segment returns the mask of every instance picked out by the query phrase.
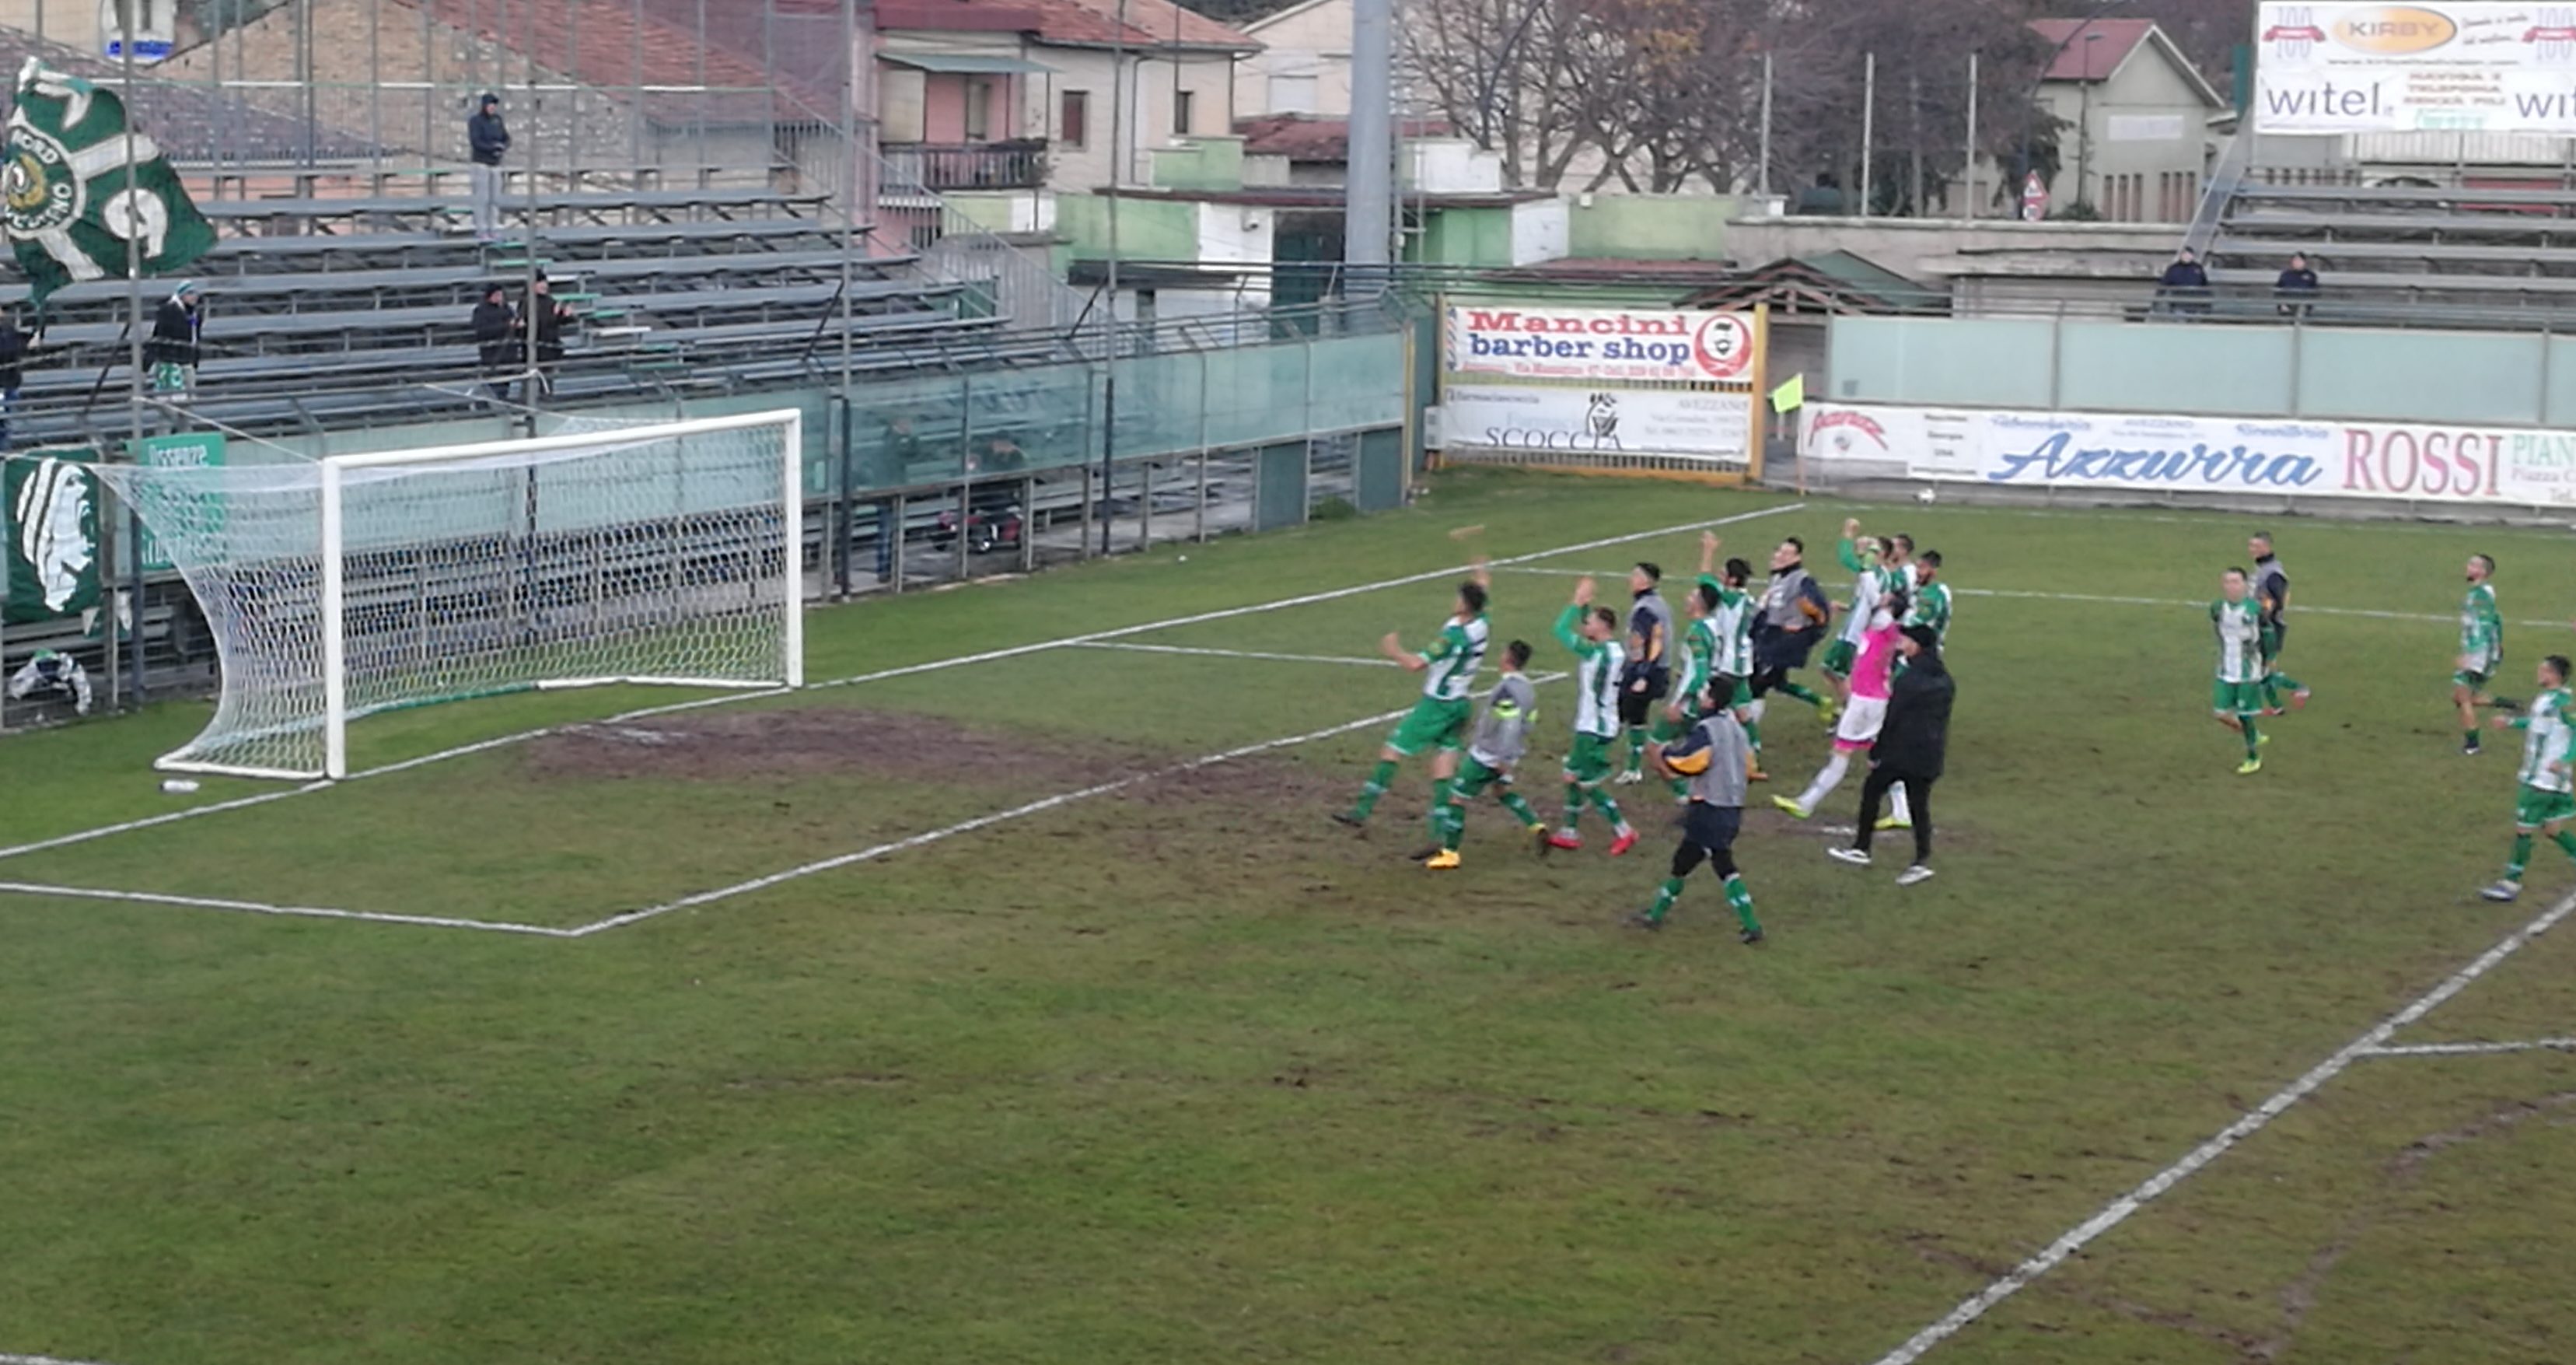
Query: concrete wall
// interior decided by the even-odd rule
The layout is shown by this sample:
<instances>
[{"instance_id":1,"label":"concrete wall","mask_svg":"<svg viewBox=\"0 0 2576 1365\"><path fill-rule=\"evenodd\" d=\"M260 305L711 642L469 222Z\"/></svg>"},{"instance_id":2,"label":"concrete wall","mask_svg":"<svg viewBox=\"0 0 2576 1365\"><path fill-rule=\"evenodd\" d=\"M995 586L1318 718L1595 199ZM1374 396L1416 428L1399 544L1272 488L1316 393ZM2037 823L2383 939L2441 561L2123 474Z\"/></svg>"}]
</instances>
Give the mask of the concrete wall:
<instances>
[{"instance_id":1,"label":"concrete wall","mask_svg":"<svg viewBox=\"0 0 2576 1365\"><path fill-rule=\"evenodd\" d=\"M2106 253L2142 254L2162 262L2180 245L2180 228L2173 226L1870 218L1770 217L1735 219L1725 225L1725 256L1745 265L1845 249L1910 279L1934 280L1991 271L2049 277L2051 255L2078 262ZM2065 267L2084 277L2101 273L2093 265Z\"/></svg>"},{"instance_id":2,"label":"concrete wall","mask_svg":"<svg viewBox=\"0 0 2576 1365\"><path fill-rule=\"evenodd\" d=\"M1610 259L1743 260L1757 265L1774 257L1749 258L1728 249L1730 221L1759 210L1752 197L1600 195L1574 197L1569 208L1571 254L1577 258Z\"/></svg>"}]
</instances>

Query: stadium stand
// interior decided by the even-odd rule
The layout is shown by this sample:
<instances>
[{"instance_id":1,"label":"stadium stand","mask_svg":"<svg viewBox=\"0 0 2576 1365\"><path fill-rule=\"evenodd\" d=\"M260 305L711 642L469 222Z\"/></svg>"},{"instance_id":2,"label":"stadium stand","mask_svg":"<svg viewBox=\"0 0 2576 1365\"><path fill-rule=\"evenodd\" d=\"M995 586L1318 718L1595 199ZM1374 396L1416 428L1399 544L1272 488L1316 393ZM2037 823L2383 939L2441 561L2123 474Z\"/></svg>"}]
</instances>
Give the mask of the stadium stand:
<instances>
[{"instance_id":1,"label":"stadium stand","mask_svg":"<svg viewBox=\"0 0 2576 1365\"><path fill-rule=\"evenodd\" d=\"M2306 184L2269 185L2246 182L2227 197L2208 256L2212 295L2206 302L2208 319L2279 320L2281 305L2272 284L2292 252L2306 254L2325 285L2305 314L2313 322L2417 326L2456 325L2554 327L2576 322L2576 189Z\"/></svg>"}]
</instances>

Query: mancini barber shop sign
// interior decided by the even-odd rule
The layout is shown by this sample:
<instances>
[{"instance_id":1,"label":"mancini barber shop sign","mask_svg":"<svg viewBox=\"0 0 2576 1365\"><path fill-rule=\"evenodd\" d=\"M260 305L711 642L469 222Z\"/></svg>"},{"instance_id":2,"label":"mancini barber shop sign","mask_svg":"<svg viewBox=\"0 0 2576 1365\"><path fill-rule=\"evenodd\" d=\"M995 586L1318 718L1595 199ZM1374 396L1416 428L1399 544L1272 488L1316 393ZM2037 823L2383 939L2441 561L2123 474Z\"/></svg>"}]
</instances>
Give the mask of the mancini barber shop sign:
<instances>
[{"instance_id":1,"label":"mancini barber shop sign","mask_svg":"<svg viewBox=\"0 0 2576 1365\"><path fill-rule=\"evenodd\" d=\"M1449 306L1444 328L1444 367L1449 373L1616 382L1749 382L1756 344L1753 317L1747 313L1558 307L1495 306Z\"/></svg>"},{"instance_id":2,"label":"mancini barber shop sign","mask_svg":"<svg viewBox=\"0 0 2576 1365\"><path fill-rule=\"evenodd\" d=\"M1804 455L1824 465L1846 463L1914 478L2014 487L2259 494L2296 497L2344 497L2530 506L2576 506L2576 431L2431 424L2039 412L1811 403L1805 413Z\"/></svg>"}]
</instances>

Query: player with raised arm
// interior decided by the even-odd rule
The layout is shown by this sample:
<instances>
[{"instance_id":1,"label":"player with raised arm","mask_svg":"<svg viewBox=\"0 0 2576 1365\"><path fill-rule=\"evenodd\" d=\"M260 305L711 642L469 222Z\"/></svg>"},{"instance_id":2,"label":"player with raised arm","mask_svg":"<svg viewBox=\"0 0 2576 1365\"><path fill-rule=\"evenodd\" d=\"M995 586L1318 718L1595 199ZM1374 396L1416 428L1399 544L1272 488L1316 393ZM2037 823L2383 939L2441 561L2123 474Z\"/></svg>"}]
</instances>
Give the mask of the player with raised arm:
<instances>
[{"instance_id":1,"label":"player with raised arm","mask_svg":"<svg viewBox=\"0 0 2576 1365\"><path fill-rule=\"evenodd\" d=\"M1528 728L1536 721L1535 690L1524 673L1533 651L1527 642L1514 640L1501 657L1501 677L1490 694L1461 768L1448 789L1447 800L1432 813L1438 843L1415 856L1427 869L1444 870L1460 867L1459 849L1463 833L1465 805L1491 787L1499 802L1535 836L1542 855L1548 847L1546 823L1513 786L1513 771L1527 749Z\"/></svg>"},{"instance_id":2,"label":"player with raised arm","mask_svg":"<svg viewBox=\"0 0 2576 1365\"><path fill-rule=\"evenodd\" d=\"M1548 839L1550 847L1571 850L1582 848L1578 819L1587 803L1605 817L1614 828L1611 856L1625 854L1638 838L1603 785L1613 770L1612 746L1621 731L1620 703L1625 652L1619 640L1620 623L1614 610L1594 607L1595 580L1585 576L1577 583L1572 601L1561 613L1554 630L1559 641L1578 657L1578 695L1573 740L1565 761L1565 806L1561 831Z\"/></svg>"},{"instance_id":3,"label":"player with raised arm","mask_svg":"<svg viewBox=\"0 0 2576 1365\"><path fill-rule=\"evenodd\" d=\"M2576 834L2566 827L2576 815L2576 772L2571 772L2576 733L2568 714L2570 661L2562 655L2544 657L2535 670L2539 691L2519 717L2496 716L2491 722L2496 729L2522 729L2525 733L2515 817L2515 836L2503 879L2480 892L2487 901L2509 902L2518 898L2536 834L2545 832L2572 859L2576 859Z\"/></svg>"},{"instance_id":4,"label":"player with raised arm","mask_svg":"<svg viewBox=\"0 0 2576 1365\"><path fill-rule=\"evenodd\" d=\"M1745 728L1750 751L1748 780L1768 780L1760 768L1761 741L1757 722L1752 720L1751 673L1751 627L1756 605L1746 588L1751 569L1741 558L1727 561L1725 578L1716 576L1716 557L1724 542L1712 532L1702 531L1700 571L1689 599L1692 621L1684 636L1685 677L1676 687L1656 739L1665 743L1687 734L1696 721L1698 701L1714 679L1728 684L1718 688ZM1674 795L1686 798L1687 782L1675 779Z\"/></svg>"},{"instance_id":5,"label":"player with raised arm","mask_svg":"<svg viewBox=\"0 0 2576 1365\"><path fill-rule=\"evenodd\" d=\"M1671 685L1671 655L1675 646L1674 613L1660 592L1661 566L1648 560L1633 565L1629 578L1633 604L1629 616L1625 672L1621 680L1620 715L1627 742L1625 766L1615 780L1622 785L1643 781L1643 752L1656 703L1666 695Z\"/></svg>"},{"instance_id":6,"label":"player with raised arm","mask_svg":"<svg viewBox=\"0 0 2576 1365\"><path fill-rule=\"evenodd\" d=\"M2264 742L2255 719L2262 709L2261 682L2265 672L2262 660L2260 608L2251 600L2248 576L2244 569L2231 566L2222 576L2222 597L2210 604L2209 613L2219 648L2211 699L2214 719L2242 735L2246 757L2236 770L2241 776L2259 772L2263 765L2257 748Z\"/></svg>"},{"instance_id":7,"label":"player with raised arm","mask_svg":"<svg viewBox=\"0 0 2576 1365\"><path fill-rule=\"evenodd\" d=\"M2268 533L2257 533L2249 539L2248 549L2254 558L2253 593L2261 612L2263 629L2262 652L2266 672L2262 686L2267 716L2281 714L2281 690L2289 689L2291 709L2303 709L2312 695L2306 686L2278 669L2286 638L2286 609L2290 583Z\"/></svg>"},{"instance_id":8,"label":"player with raised arm","mask_svg":"<svg viewBox=\"0 0 2576 1365\"><path fill-rule=\"evenodd\" d=\"M1739 920L1739 939L1749 946L1764 940L1749 888L1731 852L1740 827L1750 749L1732 706L1714 691L1714 685L1700 697L1701 716L1691 732L1672 746L1653 745L1648 754L1659 772L1688 779L1690 786L1683 836L1652 906L1627 920L1633 927L1660 929L1685 886L1688 875L1704 860L1723 884L1727 901Z\"/></svg>"},{"instance_id":9,"label":"player with raised arm","mask_svg":"<svg viewBox=\"0 0 2576 1365\"><path fill-rule=\"evenodd\" d=\"M1824 708L1823 720L1833 720L1833 712L1850 699L1850 675L1858 655L1862 635L1868 628L1881 600L1889 593L1907 591L1910 575L1903 562L1910 545L1909 538L1899 535L1883 540L1860 536L1859 520L1846 519L1836 553L1841 565L1856 576L1840 633L1825 655L1819 669L1833 684L1836 706Z\"/></svg>"},{"instance_id":10,"label":"player with raised arm","mask_svg":"<svg viewBox=\"0 0 2576 1365\"><path fill-rule=\"evenodd\" d=\"M1796 819L1806 820L1847 774L1853 754L1865 754L1875 742L1886 715L1892 666L1897 653L1899 622L1909 605L1902 591L1884 594L1870 610L1851 669L1849 702L1838 721L1831 757L1799 797L1774 796L1773 804Z\"/></svg>"},{"instance_id":11,"label":"player with raised arm","mask_svg":"<svg viewBox=\"0 0 2576 1365\"><path fill-rule=\"evenodd\" d=\"M1426 673L1420 700L1386 740L1379 758L1351 811L1334 813L1334 820L1354 828L1363 827L1404 759L1431 750L1434 813L1446 802L1449 785L1473 710L1471 688L1489 647L1490 631L1486 616L1492 578L1481 556L1476 557L1469 580L1459 585L1452 614L1432 643L1418 653L1405 651L1397 633L1390 632L1379 644L1383 654L1409 671Z\"/></svg>"},{"instance_id":12,"label":"player with raised arm","mask_svg":"<svg viewBox=\"0 0 2576 1365\"><path fill-rule=\"evenodd\" d=\"M2463 735L2462 752L2473 756L2481 750L2475 708L2482 702L2510 709L2513 704L2509 699L2489 696L2485 689L2502 662L2502 623L2493 586L2494 562L2487 554L2471 555L2464 570L2468 585L2461 610L2459 652L2455 662L2452 697Z\"/></svg>"}]
</instances>

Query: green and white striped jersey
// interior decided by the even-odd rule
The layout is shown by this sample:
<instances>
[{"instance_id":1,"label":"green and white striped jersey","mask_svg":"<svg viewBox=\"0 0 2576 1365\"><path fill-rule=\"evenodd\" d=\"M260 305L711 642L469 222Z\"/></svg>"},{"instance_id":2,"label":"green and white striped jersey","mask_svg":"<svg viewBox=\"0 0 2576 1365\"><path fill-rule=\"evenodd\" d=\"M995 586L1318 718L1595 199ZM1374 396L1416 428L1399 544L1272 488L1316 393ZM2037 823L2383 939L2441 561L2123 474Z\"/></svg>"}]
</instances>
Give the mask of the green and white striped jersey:
<instances>
[{"instance_id":1,"label":"green and white striped jersey","mask_svg":"<svg viewBox=\"0 0 2576 1365\"><path fill-rule=\"evenodd\" d=\"M2531 700L2524 714L2513 723L2525 731L2524 748L2519 780L2526 786L2557 793L2576 791L2576 779L2560 766L2570 761L2570 739L2576 739L2576 730L2571 730L2567 710L2572 696L2564 688L2547 690Z\"/></svg>"},{"instance_id":2,"label":"green and white striped jersey","mask_svg":"<svg viewBox=\"0 0 2576 1365\"><path fill-rule=\"evenodd\" d=\"M1480 615L1463 624L1453 618L1445 623L1437 639L1417 656L1426 664L1423 695L1436 700L1461 701L1470 698L1472 686L1487 653L1491 632L1486 617Z\"/></svg>"},{"instance_id":3,"label":"green and white striped jersey","mask_svg":"<svg viewBox=\"0 0 2576 1365\"><path fill-rule=\"evenodd\" d=\"M1742 679L1751 675L1751 627L1759 608L1757 600L1749 593L1721 586L1719 590L1720 605L1708 621L1714 642L1711 665L1714 674Z\"/></svg>"},{"instance_id":4,"label":"green and white striped jersey","mask_svg":"<svg viewBox=\"0 0 2576 1365\"><path fill-rule=\"evenodd\" d=\"M1586 608L1570 605L1561 613L1555 629L1560 642L1578 656L1578 695L1574 727L1577 733L1607 739L1619 734L1618 693L1626 652L1620 642L1593 642L1580 635L1578 628Z\"/></svg>"},{"instance_id":5,"label":"green and white striped jersey","mask_svg":"<svg viewBox=\"0 0 2576 1365\"><path fill-rule=\"evenodd\" d=\"M2461 627L2460 654L2471 660L2470 667L2481 672L2492 672L2502 659L2501 638L2501 621L2491 581L2474 584L2469 588L2463 602L2460 621Z\"/></svg>"},{"instance_id":6,"label":"green and white striped jersey","mask_svg":"<svg viewBox=\"0 0 2576 1365\"><path fill-rule=\"evenodd\" d=\"M1865 633L1882 597L1892 592L1909 591L1911 574L1902 566L1886 564L1880 555L1862 556L1854 542L1844 539L1838 545L1838 557L1843 566L1856 574L1849 609L1838 639L1857 645Z\"/></svg>"},{"instance_id":7,"label":"green and white striped jersey","mask_svg":"<svg viewBox=\"0 0 2576 1365\"><path fill-rule=\"evenodd\" d=\"M1902 624L1907 626L1928 625L1933 629L1940 643L1946 644L1946 635L1950 624L1952 607L1950 591L1945 584L1937 580L1917 586Z\"/></svg>"},{"instance_id":8,"label":"green and white striped jersey","mask_svg":"<svg viewBox=\"0 0 2576 1365\"><path fill-rule=\"evenodd\" d=\"M2229 683L2258 683L2265 673L2260 651L2261 623L2259 608L2251 599L2233 604L2221 599L2211 603L2210 613L2219 647L2216 674L2217 681Z\"/></svg>"}]
</instances>

